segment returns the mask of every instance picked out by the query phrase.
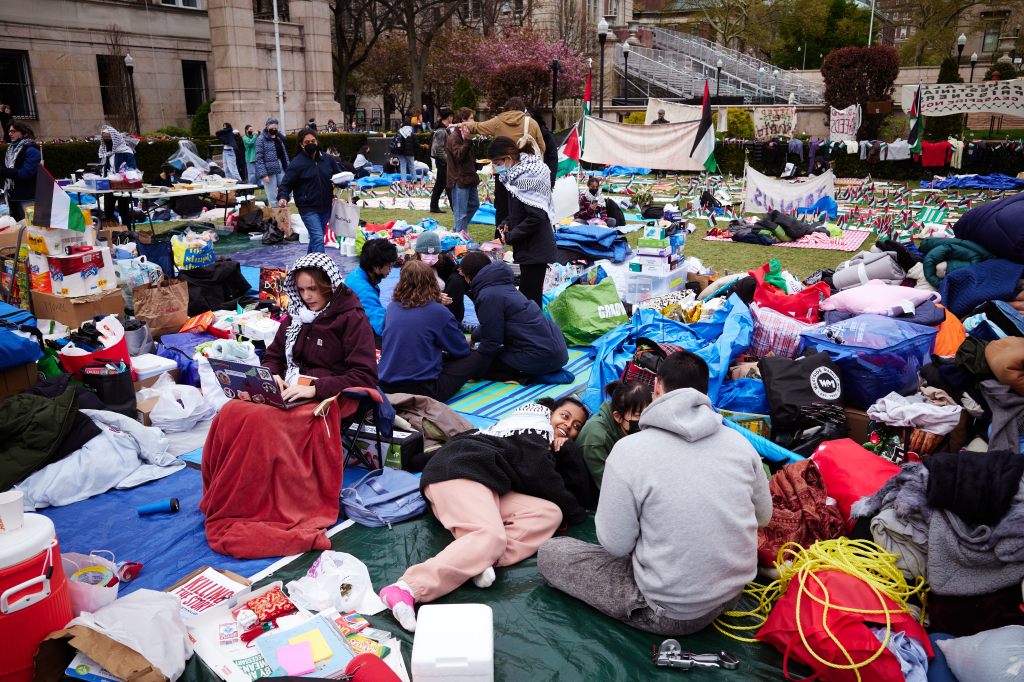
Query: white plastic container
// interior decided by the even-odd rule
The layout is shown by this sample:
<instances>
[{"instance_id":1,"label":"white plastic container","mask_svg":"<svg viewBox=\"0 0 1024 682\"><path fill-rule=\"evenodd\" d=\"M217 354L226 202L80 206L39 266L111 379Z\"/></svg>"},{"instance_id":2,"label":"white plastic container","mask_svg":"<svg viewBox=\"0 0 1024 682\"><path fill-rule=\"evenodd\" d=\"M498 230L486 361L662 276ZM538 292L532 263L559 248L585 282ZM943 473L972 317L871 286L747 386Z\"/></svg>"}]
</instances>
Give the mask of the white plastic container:
<instances>
[{"instance_id":1,"label":"white plastic container","mask_svg":"<svg viewBox=\"0 0 1024 682\"><path fill-rule=\"evenodd\" d=\"M412 677L416 682L441 681L473 682L494 682L493 614L491 607L481 604L428 605L419 608L411 660L412 664Z\"/></svg>"},{"instance_id":2,"label":"white plastic container","mask_svg":"<svg viewBox=\"0 0 1024 682\"><path fill-rule=\"evenodd\" d=\"M644 272L640 273L630 272L627 279L627 290L622 300L634 305L648 299L682 289L686 284L688 271L686 267L680 267L665 274L650 273Z\"/></svg>"},{"instance_id":3,"label":"white plastic container","mask_svg":"<svg viewBox=\"0 0 1024 682\"><path fill-rule=\"evenodd\" d=\"M137 381L143 381L157 376L164 372L169 372L177 369L177 363L173 360L149 353L137 356L132 358L132 368L136 371Z\"/></svg>"}]
</instances>

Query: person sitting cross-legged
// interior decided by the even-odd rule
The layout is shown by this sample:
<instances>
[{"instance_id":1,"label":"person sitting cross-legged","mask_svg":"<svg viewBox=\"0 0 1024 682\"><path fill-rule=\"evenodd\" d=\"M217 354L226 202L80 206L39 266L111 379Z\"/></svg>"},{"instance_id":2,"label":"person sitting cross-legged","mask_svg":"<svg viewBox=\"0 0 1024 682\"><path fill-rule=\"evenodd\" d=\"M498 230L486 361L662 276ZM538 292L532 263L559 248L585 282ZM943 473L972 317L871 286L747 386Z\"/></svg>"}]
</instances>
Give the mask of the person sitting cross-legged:
<instances>
[{"instance_id":1,"label":"person sitting cross-legged","mask_svg":"<svg viewBox=\"0 0 1024 682\"><path fill-rule=\"evenodd\" d=\"M725 426L706 395L710 373L704 361L693 353L680 350L663 360L656 379L653 401L639 417L640 431L618 440L607 460L595 520L599 546L571 538L548 539L538 550L538 569L548 584L639 630L664 635L687 635L701 630L738 601L744 587L757 573L757 531L771 520L772 505L767 478L757 454L742 436Z\"/></svg>"}]
</instances>

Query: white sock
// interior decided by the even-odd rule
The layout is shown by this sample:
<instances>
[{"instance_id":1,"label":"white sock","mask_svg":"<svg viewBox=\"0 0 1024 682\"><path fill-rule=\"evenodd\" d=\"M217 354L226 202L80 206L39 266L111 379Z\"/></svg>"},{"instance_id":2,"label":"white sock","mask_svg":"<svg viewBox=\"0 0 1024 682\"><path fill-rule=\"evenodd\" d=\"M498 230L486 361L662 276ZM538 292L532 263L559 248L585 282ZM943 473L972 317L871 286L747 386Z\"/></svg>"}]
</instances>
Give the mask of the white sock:
<instances>
[{"instance_id":1,"label":"white sock","mask_svg":"<svg viewBox=\"0 0 1024 682\"><path fill-rule=\"evenodd\" d=\"M416 615L413 607L404 602L395 605L392 609L393 615L403 628L410 632L415 632L416 628Z\"/></svg>"},{"instance_id":2,"label":"white sock","mask_svg":"<svg viewBox=\"0 0 1024 682\"><path fill-rule=\"evenodd\" d=\"M479 588L486 588L491 586L496 580L496 574L493 567L489 567L480 574L472 578L472 582Z\"/></svg>"}]
</instances>

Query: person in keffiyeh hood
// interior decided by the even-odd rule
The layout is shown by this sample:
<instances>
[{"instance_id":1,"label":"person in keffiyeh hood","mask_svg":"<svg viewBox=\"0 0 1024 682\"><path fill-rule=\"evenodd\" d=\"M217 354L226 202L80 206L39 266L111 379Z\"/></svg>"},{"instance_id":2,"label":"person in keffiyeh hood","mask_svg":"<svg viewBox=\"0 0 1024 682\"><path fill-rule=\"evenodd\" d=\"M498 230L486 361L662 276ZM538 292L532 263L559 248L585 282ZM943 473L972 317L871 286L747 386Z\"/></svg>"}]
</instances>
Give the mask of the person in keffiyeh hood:
<instances>
[{"instance_id":1,"label":"person in keffiyeh hood","mask_svg":"<svg viewBox=\"0 0 1024 682\"><path fill-rule=\"evenodd\" d=\"M111 174L119 173L122 169L127 170L137 169L136 159L133 146L129 142L125 135L109 125L104 125L101 129L98 156L101 169L100 174L105 177ZM121 197L117 198L112 194L105 194L103 200L103 211L105 220L114 220L115 203L122 224L126 224L130 221L131 201L130 197Z\"/></svg>"},{"instance_id":2,"label":"person in keffiyeh hood","mask_svg":"<svg viewBox=\"0 0 1024 682\"><path fill-rule=\"evenodd\" d=\"M509 191L509 217L497 228L503 241L511 246L514 260L520 267L521 276L519 290L527 299L535 301L543 310L543 285L548 265L557 258L553 229L554 217L549 169L531 142L525 138L518 143L507 137L497 137L491 142L488 152L498 180Z\"/></svg>"}]
</instances>

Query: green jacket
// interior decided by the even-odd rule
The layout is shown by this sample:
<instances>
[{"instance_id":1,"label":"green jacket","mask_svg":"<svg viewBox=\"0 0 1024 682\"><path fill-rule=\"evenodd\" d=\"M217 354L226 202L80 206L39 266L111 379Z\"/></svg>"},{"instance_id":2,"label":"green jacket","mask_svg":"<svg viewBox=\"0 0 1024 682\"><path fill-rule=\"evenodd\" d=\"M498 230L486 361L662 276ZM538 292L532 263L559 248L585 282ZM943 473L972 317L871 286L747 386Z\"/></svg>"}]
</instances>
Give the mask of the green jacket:
<instances>
[{"instance_id":1,"label":"green jacket","mask_svg":"<svg viewBox=\"0 0 1024 682\"><path fill-rule=\"evenodd\" d=\"M244 147L245 159L246 163L255 163L256 153L255 149L257 141L259 138L258 134L250 136L246 135L242 135L242 139Z\"/></svg>"},{"instance_id":2,"label":"green jacket","mask_svg":"<svg viewBox=\"0 0 1024 682\"><path fill-rule=\"evenodd\" d=\"M623 437L622 430L614 420L610 401L606 401L602 405L597 415L588 420L584 425L576 441L577 445L582 451L584 461L597 487L601 487L606 461L615 443Z\"/></svg>"},{"instance_id":3,"label":"green jacket","mask_svg":"<svg viewBox=\"0 0 1024 682\"><path fill-rule=\"evenodd\" d=\"M74 388L68 388L63 394L53 399L35 395L22 394L10 397L0 405L0 490L7 490L50 463L72 428L77 411L77 397Z\"/></svg>"}]
</instances>

